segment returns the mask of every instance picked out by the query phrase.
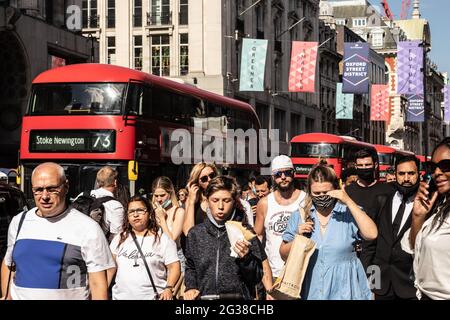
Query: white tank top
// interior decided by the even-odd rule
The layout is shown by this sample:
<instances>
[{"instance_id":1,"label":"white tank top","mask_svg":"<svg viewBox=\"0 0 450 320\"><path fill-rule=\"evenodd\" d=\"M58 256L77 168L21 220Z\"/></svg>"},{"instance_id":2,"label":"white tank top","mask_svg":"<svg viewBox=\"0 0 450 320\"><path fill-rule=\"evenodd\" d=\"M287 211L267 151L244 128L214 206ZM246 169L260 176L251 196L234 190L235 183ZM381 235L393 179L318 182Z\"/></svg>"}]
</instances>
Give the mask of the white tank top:
<instances>
[{"instance_id":1,"label":"white tank top","mask_svg":"<svg viewBox=\"0 0 450 320\"><path fill-rule=\"evenodd\" d=\"M301 192L297 199L292 204L285 206L280 205L276 200L273 193L268 194L268 203L267 212L264 223L266 240L265 251L268 257L269 263L274 277L279 277L284 264L284 262L281 257L279 251L282 240L282 236L287 226L288 221L292 213L297 210L303 205L306 193L302 191Z\"/></svg>"}]
</instances>

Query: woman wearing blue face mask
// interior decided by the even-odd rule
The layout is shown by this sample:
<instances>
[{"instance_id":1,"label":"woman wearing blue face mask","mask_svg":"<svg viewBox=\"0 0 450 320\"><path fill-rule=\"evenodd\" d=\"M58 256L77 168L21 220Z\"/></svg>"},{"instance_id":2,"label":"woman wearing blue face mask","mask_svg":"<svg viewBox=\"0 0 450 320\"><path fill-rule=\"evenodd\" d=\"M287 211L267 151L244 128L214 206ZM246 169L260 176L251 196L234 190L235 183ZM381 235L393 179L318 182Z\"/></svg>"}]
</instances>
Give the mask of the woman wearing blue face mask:
<instances>
[{"instance_id":1,"label":"woman wearing blue face mask","mask_svg":"<svg viewBox=\"0 0 450 320\"><path fill-rule=\"evenodd\" d=\"M354 250L354 243L361 236L367 240L374 240L377 236L377 229L375 224L366 213L359 208L349 197L343 189L339 189L338 179L333 169L323 165L318 165L310 171L307 182L307 192L308 196L305 202L304 214L297 211L292 214L287 227L283 235L283 242L280 248L281 257L286 260L289 254L292 242L297 233L311 238L316 244L316 249L309 263L301 293L302 299L311 300L369 300L372 296L364 269ZM306 222L301 219L306 216Z\"/></svg>"}]
</instances>

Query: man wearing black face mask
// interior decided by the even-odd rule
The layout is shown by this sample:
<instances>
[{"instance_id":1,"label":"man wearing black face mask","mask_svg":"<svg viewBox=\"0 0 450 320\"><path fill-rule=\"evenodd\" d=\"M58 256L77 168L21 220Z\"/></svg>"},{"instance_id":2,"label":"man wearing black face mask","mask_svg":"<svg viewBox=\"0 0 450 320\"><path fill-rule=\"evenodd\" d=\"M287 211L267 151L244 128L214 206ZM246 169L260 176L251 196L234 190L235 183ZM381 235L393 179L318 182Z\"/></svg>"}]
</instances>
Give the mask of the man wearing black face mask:
<instances>
[{"instance_id":1,"label":"man wearing black face mask","mask_svg":"<svg viewBox=\"0 0 450 320\"><path fill-rule=\"evenodd\" d=\"M411 223L411 213L415 196L418 190L420 181L418 173L419 161L415 156L405 156L397 161L395 168L396 182L393 183L396 187L396 191L393 195L387 196L379 196L379 202L383 203L377 222L377 225L379 234L377 240L373 241L362 253L364 257L371 265L378 266L381 272L379 286L373 289L376 300L394 300L401 299L416 300L416 291L412 278L411 280L413 259L411 255L403 251L401 247L401 240L406 230L410 229Z\"/></svg>"},{"instance_id":2,"label":"man wearing black face mask","mask_svg":"<svg viewBox=\"0 0 450 320\"><path fill-rule=\"evenodd\" d=\"M375 179L375 173L378 168L376 154L370 152L366 150L360 150L355 155L355 159L356 171L358 176L358 180L347 187L346 188L347 193L352 200L365 211L370 218L374 221L376 221L382 205L378 204L377 197L380 195L390 195L395 192L395 188L390 184L380 182ZM365 258L366 256L361 253L360 259L366 271L370 263ZM361 241L362 251L364 251L369 243L366 241ZM359 244L357 247L357 252L359 249Z\"/></svg>"}]
</instances>

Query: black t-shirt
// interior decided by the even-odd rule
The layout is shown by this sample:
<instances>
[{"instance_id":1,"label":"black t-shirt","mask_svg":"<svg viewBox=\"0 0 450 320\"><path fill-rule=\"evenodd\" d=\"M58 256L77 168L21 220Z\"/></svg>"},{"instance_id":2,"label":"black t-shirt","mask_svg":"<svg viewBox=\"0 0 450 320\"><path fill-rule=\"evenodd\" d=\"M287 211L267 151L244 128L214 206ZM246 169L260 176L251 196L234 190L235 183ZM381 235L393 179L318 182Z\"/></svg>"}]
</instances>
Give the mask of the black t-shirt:
<instances>
[{"instance_id":1,"label":"black t-shirt","mask_svg":"<svg viewBox=\"0 0 450 320\"><path fill-rule=\"evenodd\" d=\"M375 221L378 215L380 209L376 198L380 195L392 195L396 190L394 184L378 182L372 186L368 187L362 187L356 182L355 182L345 188L345 190L350 197L357 205L362 207L365 212Z\"/></svg>"}]
</instances>

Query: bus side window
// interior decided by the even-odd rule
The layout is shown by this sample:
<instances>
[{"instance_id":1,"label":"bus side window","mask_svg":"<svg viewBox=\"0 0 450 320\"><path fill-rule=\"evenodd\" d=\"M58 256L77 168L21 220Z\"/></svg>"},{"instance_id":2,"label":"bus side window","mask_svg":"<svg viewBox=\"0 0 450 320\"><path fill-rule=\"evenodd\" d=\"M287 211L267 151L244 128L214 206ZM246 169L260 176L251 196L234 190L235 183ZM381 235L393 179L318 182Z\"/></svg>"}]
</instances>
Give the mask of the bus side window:
<instances>
[{"instance_id":1,"label":"bus side window","mask_svg":"<svg viewBox=\"0 0 450 320\"><path fill-rule=\"evenodd\" d=\"M138 115L142 115L142 96L143 88L141 85L135 84L131 84L130 87L127 100L126 107L126 111L125 109L126 114Z\"/></svg>"}]
</instances>

